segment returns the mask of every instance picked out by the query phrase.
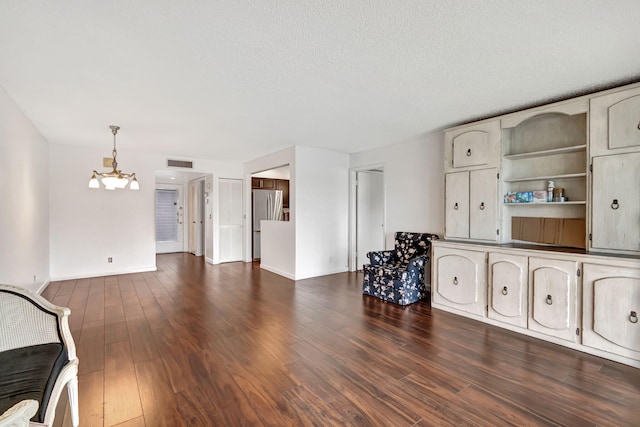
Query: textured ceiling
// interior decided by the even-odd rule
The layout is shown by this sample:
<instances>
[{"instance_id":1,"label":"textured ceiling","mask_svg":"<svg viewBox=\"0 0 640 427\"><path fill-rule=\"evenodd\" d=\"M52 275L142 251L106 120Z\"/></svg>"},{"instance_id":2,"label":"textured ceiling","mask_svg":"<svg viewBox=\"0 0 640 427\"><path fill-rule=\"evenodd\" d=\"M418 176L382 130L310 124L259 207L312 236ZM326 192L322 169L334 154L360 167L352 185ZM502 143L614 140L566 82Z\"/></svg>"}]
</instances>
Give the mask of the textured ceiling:
<instances>
[{"instance_id":1,"label":"textured ceiling","mask_svg":"<svg viewBox=\"0 0 640 427\"><path fill-rule=\"evenodd\" d=\"M155 0L74 0L70 1L0 0L0 83L50 142L101 147L112 143L108 124L119 124L118 149L160 153L175 156L244 161L296 144L353 152L409 140L453 124L561 97L640 79L640 0L522 0L325 1Z\"/></svg>"}]
</instances>

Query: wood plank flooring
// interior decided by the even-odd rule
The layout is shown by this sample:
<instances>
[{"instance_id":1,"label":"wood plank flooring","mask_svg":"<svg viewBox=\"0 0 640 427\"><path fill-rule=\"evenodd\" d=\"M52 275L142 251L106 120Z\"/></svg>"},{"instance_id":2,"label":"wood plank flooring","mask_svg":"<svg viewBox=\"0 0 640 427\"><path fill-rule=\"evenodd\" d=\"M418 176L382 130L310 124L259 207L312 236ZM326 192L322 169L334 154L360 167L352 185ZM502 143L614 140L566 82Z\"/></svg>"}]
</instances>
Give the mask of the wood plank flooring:
<instances>
[{"instance_id":1,"label":"wood plank flooring","mask_svg":"<svg viewBox=\"0 0 640 427\"><path fill-rule=\"evenodd\" d=\"M344 426L431 426L438 425L477 426L518 425L613 426L640 425L640 370L433 309L426 301L402 308L361 294L362 273L345 273L294 282L260 269L257 264L234 263L212 266L189 254L158 255L158 272L105 277L51 283L42 295L55 303L71 308L70 326L79 351L80 426ZM68 408L63 400L59 407L56 425L69 425Z\"/></svg>"}]
</instances>

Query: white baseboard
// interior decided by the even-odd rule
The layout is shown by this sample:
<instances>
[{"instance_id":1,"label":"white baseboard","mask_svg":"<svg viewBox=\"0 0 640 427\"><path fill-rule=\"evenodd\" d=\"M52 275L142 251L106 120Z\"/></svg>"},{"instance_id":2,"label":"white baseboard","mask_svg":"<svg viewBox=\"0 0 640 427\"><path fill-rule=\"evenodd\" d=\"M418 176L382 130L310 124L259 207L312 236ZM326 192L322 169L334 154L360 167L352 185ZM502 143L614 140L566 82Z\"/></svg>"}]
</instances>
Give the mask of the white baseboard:
<instances>
[{"instance_id":1,"label":"white baseboard","mask_svg":"<svg viewBox=\"0 0 640 427\"><path fill-rule=\"evenodd\" d=\"M291 280L295 280L295 276L292 274L276 268L260 263L260 268L282 276Z\"/></svg>"},{"instance_id":2,"label":"white baseboard","mask_svg":"<svg viewBox=\"0 0 640 427\"><path fill-rule=\"evenodd\" d=\"M51 277L50 281L72 280L88 278L108 276L117 275L138 273L145 272L157 271L157 266L150 267L145 267L125 270L117 271L97 272L93 272L80 275L67 276Z\"/></svg>"},{"instance_id":3,"label":"white baseboard","mask_svg":"<svg viewBox=\"0 0 640 427\"><path fill-rule=\"evenodd\" d=\"M324 276L341 273L348 272L348 268L346 267L342 267L333 271L316 272L299 276L296 277L296 280L301 280L311 278Z\"/></svg>"},{"instance_id":4,"label":"white baseboard","mask_svg":"<svg viewBox=\"0 0 640 427\"><path fill-rule=\"evenodd\" d=\"M46 288L50 283L51 281L48 277L48 279L44 281L36 291L36 294L40 295Z\"/></svg>"},{"instance_id":5,"label":"white baseboard","mask_svg":"<svg viewBox=\"0 0 640 427\"><path fill-rule=\"evenodd\" d=\"M213 258L205 257L205 261L208 263L213 265L214 263L215 265Z\"/></svg>"}]
</instances>

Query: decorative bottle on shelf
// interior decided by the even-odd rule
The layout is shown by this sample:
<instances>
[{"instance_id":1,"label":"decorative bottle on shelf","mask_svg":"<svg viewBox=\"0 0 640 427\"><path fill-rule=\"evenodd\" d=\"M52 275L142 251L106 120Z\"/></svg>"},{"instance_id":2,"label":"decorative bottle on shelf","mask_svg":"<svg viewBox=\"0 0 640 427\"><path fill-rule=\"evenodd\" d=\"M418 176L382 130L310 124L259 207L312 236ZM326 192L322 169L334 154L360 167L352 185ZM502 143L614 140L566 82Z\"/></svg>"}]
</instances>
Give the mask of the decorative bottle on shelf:
<instances>
[{"instance_id":1,"label":"decorative bottle on shelf","mask_svg":"<svg viewBox=\"0 0 640 427\"><path fill-rule=\"evenodd\" d=\"M553 191L555 186L554 181L548 181L547 200L547 202L552 202L553 200Z\"/></svg>"}]
</instances>

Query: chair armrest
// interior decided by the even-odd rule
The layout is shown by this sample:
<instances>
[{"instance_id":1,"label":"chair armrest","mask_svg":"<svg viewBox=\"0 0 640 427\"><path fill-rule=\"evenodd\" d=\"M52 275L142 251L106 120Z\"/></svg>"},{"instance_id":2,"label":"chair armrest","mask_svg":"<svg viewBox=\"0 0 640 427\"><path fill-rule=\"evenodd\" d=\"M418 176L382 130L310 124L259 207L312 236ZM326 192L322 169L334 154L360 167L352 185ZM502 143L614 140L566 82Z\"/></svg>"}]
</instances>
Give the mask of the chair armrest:
<instances>
[{"instance_id":1,"label":"chair armrest","mask_svg":"<svg viewBox=\"0 0 640 427\"><path fill-rule=\"evenodd\" d=\"M0 426L15 427L28 427L30 423L30 419L34 416L37 411L39 406L38 401L34 400L24 400L19 402L0 415Z\"/></svg>"},{"instance_id":2,"label":"chair armrest","mask_svg":"<svg viewBox=\"0 0 640 427\"><path fill-rule=\"evenodd\" d=\"M427 256L419 256L421 257L416 257L411 259L408 264L407 269L409 271L418 271L424 268L424 267L429 261L429 257Z\"/></svg>"},{"instance_id":3,"label":"chair armrest","mask_svg":"<svg viewBox=\"0 0 640 427\"><path fill-rule=\"evenodd\" d=\"M386 264L395 259L395 252L390 250L386 251L372 251L367 253L367 257L369 258L371 265L381 265Z\"/></svg>"}]
</instances>

